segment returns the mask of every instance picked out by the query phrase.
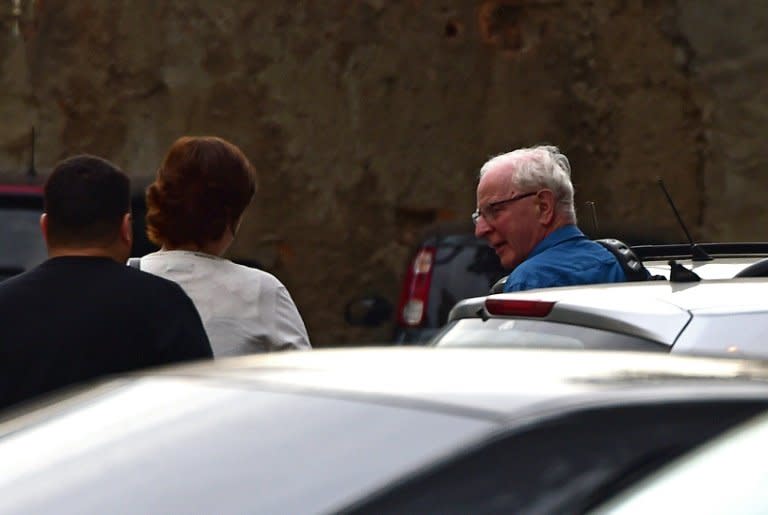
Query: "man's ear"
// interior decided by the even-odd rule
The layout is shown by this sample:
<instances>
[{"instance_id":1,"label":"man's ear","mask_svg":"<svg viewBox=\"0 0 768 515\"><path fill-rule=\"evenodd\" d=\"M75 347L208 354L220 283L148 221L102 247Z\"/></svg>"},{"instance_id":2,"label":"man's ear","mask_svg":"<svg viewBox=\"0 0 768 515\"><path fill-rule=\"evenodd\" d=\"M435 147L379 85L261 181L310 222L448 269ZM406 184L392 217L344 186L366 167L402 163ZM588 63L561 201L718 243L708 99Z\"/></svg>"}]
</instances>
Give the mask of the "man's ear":
<instances>
[{"instance_id":1,"label":"man's ear","mask_svg":"<svg viewBox=\"0 0 768 515\"><path fill-rule=\"evenodd\" d=\"M234 238L237 234L239 230L242 223L243 218L242 214L237 220L233 222L234 226L231 229L232 235Z\"/></svg>"},{"instance_id":2,"label":"man's ear","mask_svg":"<svg viewBox=\"0 0 768 515\"><path fill-rule=\"evenodd\" d=\"M39 222L42 235L47 245L48 239L48 220L47 215L48 214L44 213L40 216L40 218Z\"/></svg>"},{"instance_id":3,"label":"man's ear","mask_svg":"<svg viewBox=\"0 0 768 515\"><path fill-rule=\"evenodd\" d=\"M537 205L539 212L539 221L544 225L551 225L555 218L557 201L553 192L547 189L542 189L537 193L536 198Z\"/></svg>"},{"instance_id":4,"label":"man's ear","mask_svg":"<svg viewBox=\"0 0 768 515\"><path fill-rule=\"evenodd\" d=\"M132 217L131 213L126 213L122 219L120 230L120 234L121 240L125 243L130 247L133 241L133 230Z\"/></svg>"}]
</instances>

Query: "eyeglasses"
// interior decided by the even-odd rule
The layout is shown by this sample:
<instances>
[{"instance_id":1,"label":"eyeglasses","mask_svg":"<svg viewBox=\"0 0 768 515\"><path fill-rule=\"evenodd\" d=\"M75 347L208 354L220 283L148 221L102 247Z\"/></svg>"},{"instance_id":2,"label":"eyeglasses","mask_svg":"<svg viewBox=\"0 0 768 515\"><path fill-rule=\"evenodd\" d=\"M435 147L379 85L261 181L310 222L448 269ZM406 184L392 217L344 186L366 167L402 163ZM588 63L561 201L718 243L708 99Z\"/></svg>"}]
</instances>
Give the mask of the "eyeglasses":
<instances>
[{"instance_id":1,"label":"eyeglasses","mask_svg":"<svg viewBox=\"0 0 768 515\"><path fill-rule=\"evenodd\" d=\"M537 194L539 192L530 192L518 195L503 200L492 202L483 207L476 210L471 215L473 222L476 226L481 216L487 221L493 221L498 215L502 207L505 205Z\"/></svg>"}]
</instances>

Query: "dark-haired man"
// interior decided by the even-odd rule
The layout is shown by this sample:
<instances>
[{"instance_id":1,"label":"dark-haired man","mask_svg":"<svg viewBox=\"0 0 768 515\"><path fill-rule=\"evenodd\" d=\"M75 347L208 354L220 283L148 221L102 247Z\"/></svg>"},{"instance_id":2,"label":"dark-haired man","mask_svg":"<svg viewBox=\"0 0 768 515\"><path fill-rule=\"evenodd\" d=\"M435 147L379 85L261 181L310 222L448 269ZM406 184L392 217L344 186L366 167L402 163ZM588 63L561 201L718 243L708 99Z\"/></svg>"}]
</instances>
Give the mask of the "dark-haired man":
<instances>
[{"instance_id":1,"label":"dark-haired man","mask_svg":"<svg viewBox=\"0 0 768 515\"><path fill-rule=\"evenodd\" d=\"M191 300L176 283L125 266L132 244L129 178L113 164L96 156L82 155L64 160L55 167L44 187L44 211L40 223L50 258L38 267L0 283L0 409L55 389L104 375L181 361L212 357L212 351L200 318Z\"/></svg>"}]
</instances>

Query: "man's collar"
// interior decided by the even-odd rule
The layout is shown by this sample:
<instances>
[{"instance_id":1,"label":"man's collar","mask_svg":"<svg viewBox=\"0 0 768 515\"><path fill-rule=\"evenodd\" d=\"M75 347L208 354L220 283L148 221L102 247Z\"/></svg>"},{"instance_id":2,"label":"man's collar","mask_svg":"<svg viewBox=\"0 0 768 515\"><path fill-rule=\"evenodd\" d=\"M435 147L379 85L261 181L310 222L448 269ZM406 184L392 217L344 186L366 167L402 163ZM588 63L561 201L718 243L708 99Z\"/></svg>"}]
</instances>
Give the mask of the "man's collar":
<instances>
[{"instance_id":1,"label":"man's collar","mask_svg":"<svg viewBox=\"0 0 768 515\"><path fill-rule=\"evenodd\" d=\"M568 240L586 237L580 229L574 224L568 224L550 233L536 245L528 257L529 258L541 253L563 242Z\"/></svg>"}]
</instances>

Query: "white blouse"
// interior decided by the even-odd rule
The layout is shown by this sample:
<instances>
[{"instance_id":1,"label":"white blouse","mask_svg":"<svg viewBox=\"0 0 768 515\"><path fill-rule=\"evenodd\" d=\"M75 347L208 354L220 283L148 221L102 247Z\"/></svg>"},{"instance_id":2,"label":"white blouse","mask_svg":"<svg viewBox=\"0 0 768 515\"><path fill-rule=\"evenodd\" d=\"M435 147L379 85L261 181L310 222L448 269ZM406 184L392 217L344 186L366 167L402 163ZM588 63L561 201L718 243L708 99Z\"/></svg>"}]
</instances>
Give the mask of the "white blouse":
<instances>
[{"instance_id":1,"label":"white blouse","mask_svg":"<svg viewBox=\"0 0 768 515\"><path fill-rule=\"evenodd\" d=\"M198 310L209 338L215 357L229 356L289 349L310 349L311 345L305 326L296 306L284 285L275 277L269 273L208 254L183 250L162 250L142 257L139 269L177 282L193 301Z\"/></svg>"}]
</instances>

